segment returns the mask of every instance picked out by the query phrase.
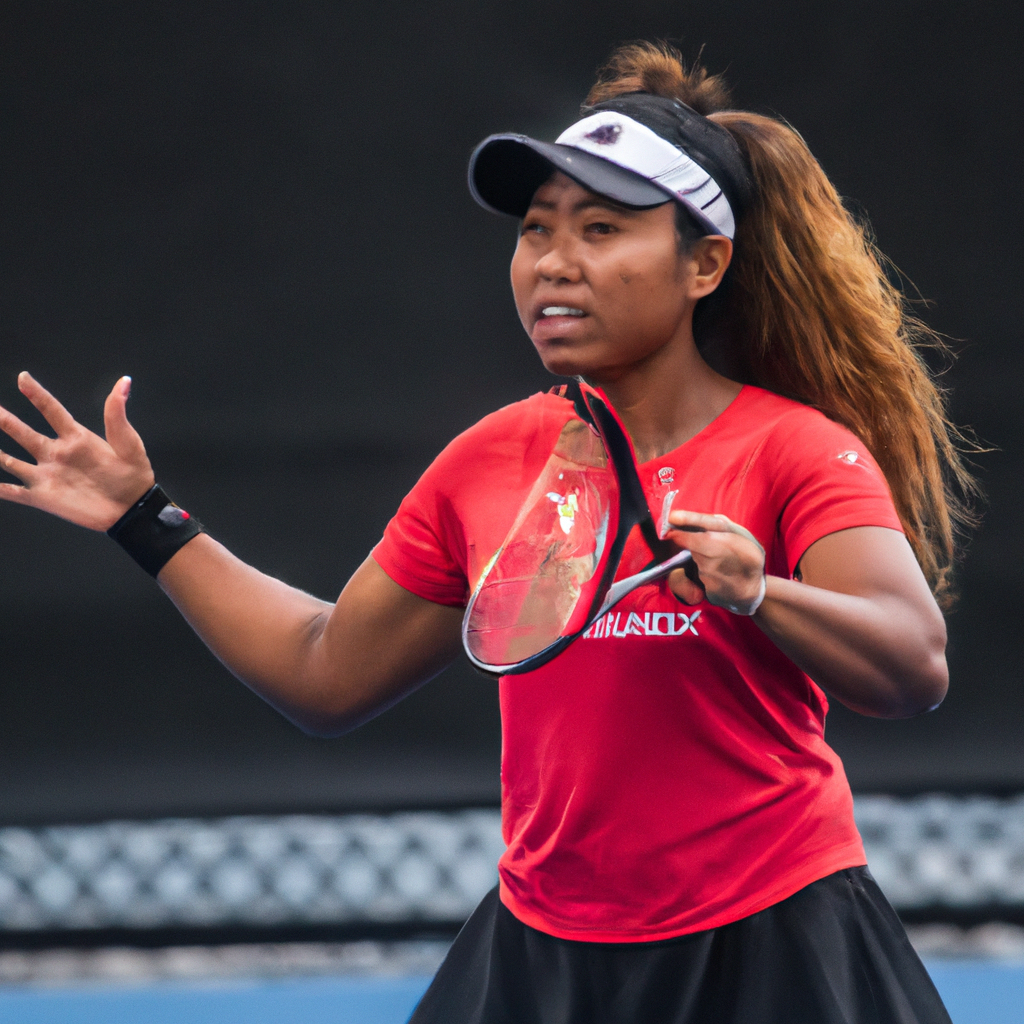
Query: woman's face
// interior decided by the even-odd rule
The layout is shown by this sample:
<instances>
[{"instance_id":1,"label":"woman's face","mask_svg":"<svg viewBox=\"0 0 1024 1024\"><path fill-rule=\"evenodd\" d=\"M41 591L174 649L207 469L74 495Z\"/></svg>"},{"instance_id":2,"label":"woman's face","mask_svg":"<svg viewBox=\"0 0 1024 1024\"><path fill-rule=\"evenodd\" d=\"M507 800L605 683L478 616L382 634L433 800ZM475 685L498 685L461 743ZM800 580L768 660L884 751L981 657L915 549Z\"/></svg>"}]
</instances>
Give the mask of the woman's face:
<instances>
[{"instance_id":1,"label":"woman's face","mask_svg":"<svg viewBox=\"0 0 1024 1024\"><path fill-rule=\"evenodd\" d=\"M621 207L589 191L558 172L539 188L525 217L510 270L518 314L548 371L563 375L581 375L598 383L616 379L670 345L692 344L693 282L699 271L692 255L680 252L675 222L675 204L670 201L656 208L638 211Z\"/></svg>"}]
</instances>

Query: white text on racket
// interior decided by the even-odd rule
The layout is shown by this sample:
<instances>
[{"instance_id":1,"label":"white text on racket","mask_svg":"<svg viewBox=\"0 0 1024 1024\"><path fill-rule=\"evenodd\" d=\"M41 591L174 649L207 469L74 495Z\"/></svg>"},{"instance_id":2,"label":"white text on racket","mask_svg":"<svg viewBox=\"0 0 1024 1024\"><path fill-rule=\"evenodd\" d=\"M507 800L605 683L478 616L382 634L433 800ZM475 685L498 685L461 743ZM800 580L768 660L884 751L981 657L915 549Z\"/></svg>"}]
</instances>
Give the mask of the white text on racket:
<instances>
[{"instance_id":1,"label":"white text on racket","mask_svg":"<svg viewBox=\"0 0 1024 1024\"><path fill-rule=\"evenodd\" d=\"M699 636L695 625L702 612L698 610L689 615L684 613L646 612L641 615L635 612L610 612L593 623L583 634L584 639L615 637L619 638L632 635L643 636L674 637L690 632L695 636Z\"/></svg>"}]
</instances>

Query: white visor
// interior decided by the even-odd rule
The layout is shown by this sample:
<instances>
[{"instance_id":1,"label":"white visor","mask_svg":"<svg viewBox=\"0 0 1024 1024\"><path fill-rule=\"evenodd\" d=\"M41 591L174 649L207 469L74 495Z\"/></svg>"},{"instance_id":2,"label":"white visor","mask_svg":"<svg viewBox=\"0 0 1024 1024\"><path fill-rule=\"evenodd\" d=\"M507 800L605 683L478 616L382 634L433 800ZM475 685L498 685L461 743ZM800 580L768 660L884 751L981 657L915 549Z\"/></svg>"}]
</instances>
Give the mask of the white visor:
<instances>
[{"instance_id":1,"label":"white visor","mask_svg":"<svg viewBox=\"0 0 1024 1024\"><path fill-rule=\"evenodd\" d=\"M688 155L644 125L617 111L605 110L591 115L571 126L558 137L555 144L581 150L633 172L657 185L686 206L713 232L732 239L735 234L735 219L733 211L722 189L712 176Z\"/></svg>"}]
</instances>

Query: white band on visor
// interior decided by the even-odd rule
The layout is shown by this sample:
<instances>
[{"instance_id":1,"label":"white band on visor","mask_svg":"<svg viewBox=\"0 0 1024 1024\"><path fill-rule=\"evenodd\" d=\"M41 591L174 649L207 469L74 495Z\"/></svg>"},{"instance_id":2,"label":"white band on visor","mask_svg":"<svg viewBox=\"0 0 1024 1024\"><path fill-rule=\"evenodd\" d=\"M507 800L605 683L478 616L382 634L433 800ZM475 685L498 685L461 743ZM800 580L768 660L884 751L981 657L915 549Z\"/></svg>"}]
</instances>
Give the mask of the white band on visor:
<instances>
[{"instance_id":1,"label":"white band on visor","mask_svg":"<svg viewBox=\"0 0 1024 1024\"><path fill-rule=\"evenodd\" d=\"M585 118L570 127L557 138L556 144L579 149L627 169L660 186L676 197L718 233L732 239L735 233L735 221L732 209L724 193L712 176L685 153L644 125L623 114L613 111L601 111Z\"/></svg>"}]
</instances>

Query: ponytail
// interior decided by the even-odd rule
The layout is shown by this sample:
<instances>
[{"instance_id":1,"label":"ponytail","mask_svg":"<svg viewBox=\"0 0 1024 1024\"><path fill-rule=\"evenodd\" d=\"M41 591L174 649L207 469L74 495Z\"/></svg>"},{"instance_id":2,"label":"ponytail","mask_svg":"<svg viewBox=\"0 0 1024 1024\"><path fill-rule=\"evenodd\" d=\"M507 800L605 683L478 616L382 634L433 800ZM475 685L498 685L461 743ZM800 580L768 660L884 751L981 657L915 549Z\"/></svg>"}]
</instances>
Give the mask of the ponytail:
<instances>
[{"instance_id":1,"label":"ponytail","mask_svg":"<svg viewBox=\"0 0 1024 1024\"><path fill-rule=\"evenodd\" d=\"M863 226L854 219L799 134L781 121L747 112L723 109L729 102L724 83L701 68L686 69L678 52L664 44L637 43L618 49L588 98L588 103L630 91L646 91L683 101L731 132L746 157L756 185L757 196L738 224L734 257L723 291L695 315L695 336L715 351L714 361L734 377L812 406L858 435L883 470L909 542L940 604L947 608L952 600L950 581L956 534L975 523L967 500L978 491L960 451L971 446L948 418L944 394L936 385L920 353L928 348L949 354L943 339L908 311L906 299L885 275L885 262Z\"/></svg>"}]
</instances>

